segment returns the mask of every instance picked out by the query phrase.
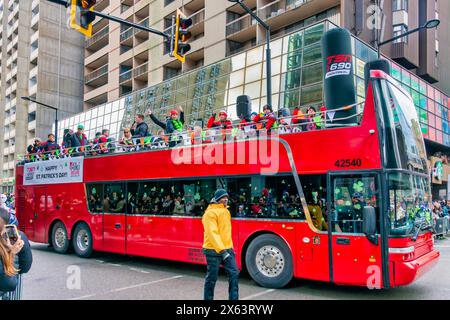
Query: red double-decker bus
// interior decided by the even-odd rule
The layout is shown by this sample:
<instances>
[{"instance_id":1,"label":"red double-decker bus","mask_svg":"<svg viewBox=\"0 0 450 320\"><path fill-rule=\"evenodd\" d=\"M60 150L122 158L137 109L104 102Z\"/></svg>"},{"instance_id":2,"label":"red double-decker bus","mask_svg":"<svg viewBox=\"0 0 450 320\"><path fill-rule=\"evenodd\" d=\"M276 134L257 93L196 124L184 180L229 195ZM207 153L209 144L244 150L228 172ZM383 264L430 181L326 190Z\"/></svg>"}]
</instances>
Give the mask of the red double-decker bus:
<instances>
[{"instance_id":1,"label":"red double-decker bus","mask_svg":"<svg viewBox=\"0 0 450 320\"><path fill-rule=\"evenodd\" d=\"M328 120L324 129L306 131L300 128L276 135L275 130L269 135L227 142L128 152L113 152L88 156L85 150L76 150L82 156L18 164L16 177L17 213L21 227L32 241L51 244L56 252L65 253L71 245L79 257L89 257L93 250L203 264L205 260L202 253L203 233L201 216L217 187L225 188L229 191L234 246L239 267L247 270L253 279L262 286L276 288L285 286L293 277L332 282L337 284L389 288L410 284L438 261L439 253L435 248L426 206L430 200L430 185L424 143L414 105L408 94L382 71L371 71L366 100L359 108L353 125L339 125Z\"/></svg>"}]
</instances>

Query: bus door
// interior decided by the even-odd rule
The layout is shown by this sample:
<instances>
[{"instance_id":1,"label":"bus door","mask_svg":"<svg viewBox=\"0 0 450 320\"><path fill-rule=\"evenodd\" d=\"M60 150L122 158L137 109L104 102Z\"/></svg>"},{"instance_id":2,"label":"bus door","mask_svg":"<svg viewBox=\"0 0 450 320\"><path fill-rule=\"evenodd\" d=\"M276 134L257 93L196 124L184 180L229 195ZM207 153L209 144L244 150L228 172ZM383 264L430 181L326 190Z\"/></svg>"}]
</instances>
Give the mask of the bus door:
<instances>
[{"instance_id":1,"label":"bus door","mask_svg":"<svg viewBox=\"0 0 450 320\"><path fill-rule=\"evenodd\" d=\"M105 251L116 253L125 254L126 232L126 204L125 183L110 183L104 185L103 192L104 192L103 209L103 247Z\"/></svg>"},{"instance_id":2,"label":"bus door","mask_svg":"<svg viewBox=\"0 0 450 320\"><path fill-rule=\"evenodd\" d=\"M380 288L382 284L382 249L380 231L380 200L381 190L379 174L375 173L329 173L327 179L328 191L329 233L330 269L331 281L338 284L355 285L367 285L373 288ZM371 205L375 210L377 223L377 231L376 236L369 238L363 231L363 208Z\"/></svg>"},{"instance_id":3,"label":"bus door","mask_svg":"<svg viewBox=\"0 0 450 320\"><path fill-rule=\"evenodd\" d=\"M47 239L46 240L47 208L48 204L47 203L47 187L43 186L34 186L34 208L32 217L30 217L32 222L32 227L34 236L32 237L35 242L41 242L45 243Z\"/></svg>"}]
</instances>

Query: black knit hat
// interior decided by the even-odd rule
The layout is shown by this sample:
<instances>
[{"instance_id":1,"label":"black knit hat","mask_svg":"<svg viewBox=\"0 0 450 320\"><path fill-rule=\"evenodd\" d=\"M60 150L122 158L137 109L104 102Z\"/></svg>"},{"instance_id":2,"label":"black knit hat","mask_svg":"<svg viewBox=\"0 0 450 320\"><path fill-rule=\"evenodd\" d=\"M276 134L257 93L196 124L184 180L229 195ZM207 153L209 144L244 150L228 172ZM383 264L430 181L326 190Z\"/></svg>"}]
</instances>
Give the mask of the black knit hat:
<instances>
[{"instance_id":1,"label":"black knit hat","mask_svg":"<svg viewBox=\"0 0 450 320\"><path fill-rule=\"evenodd\" d=\"M213 197L212 202L217 202L222 198L226 196L226 197L230 197L229 196L226 190L222 189L217 189L214 195L214 199Z\"/></svg>"}]
</instances>

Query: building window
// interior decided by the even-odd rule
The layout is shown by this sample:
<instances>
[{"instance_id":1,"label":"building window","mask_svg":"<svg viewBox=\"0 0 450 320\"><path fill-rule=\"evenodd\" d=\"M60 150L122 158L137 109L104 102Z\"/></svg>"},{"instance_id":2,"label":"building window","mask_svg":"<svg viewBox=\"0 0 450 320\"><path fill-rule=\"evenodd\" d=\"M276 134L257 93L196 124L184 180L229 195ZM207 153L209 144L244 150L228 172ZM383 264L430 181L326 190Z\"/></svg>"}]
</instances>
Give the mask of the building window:
<instances>
[{"instance_id":1,"label":"building window","mask_svg":"<svg viewBox=\"0 0 450 320\"><path fill-rule=\"evenodd\" d=\"M181 68L178 68L164 67L164 80L167 80L176 76L180 74L181 74Z\"/></svg>"},{"instance_id":2,"label":"building window","mask_svg":"<svg viewBox=\"0 0 450 320\"><path fill-rule=\"evenodd\" d=\"M173 0L165 0L164 2L164 6L166 6L175 1Z\"/></svg>"},{"instance_id":3,"label":"building window","mask_svg":"<svg viewBox=\"0 0 450 320\"><path fill-rule=\"evenodd\" d=\"M402 11L400 10L408 11L408 0L393 0L393 11Z\"/></svg>"},{"instance_id":4,"label":"building window","mask_svg":"<svg viewBox=\"0 0 450 320\"><path fill-rule=\"evenodd\" d=\"M401 25L394 25L393 28L393 37L396 37L401 35L407 32L408 30L407 26L403 24L399 24ZM400 38L394 41L394 43L408 43L408 37L406 36L407 37Z\"/></svg>"}]
</instances>

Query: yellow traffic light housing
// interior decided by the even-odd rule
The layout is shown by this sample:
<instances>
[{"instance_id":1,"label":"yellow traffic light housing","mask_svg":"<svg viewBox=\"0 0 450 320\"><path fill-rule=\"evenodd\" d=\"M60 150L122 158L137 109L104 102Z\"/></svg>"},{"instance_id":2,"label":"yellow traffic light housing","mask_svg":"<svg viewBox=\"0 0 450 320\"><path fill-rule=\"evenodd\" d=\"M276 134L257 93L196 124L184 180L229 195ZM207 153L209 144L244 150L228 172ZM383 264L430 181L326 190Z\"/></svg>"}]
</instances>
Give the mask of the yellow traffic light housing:
<instances>
[{"instance_id":1,"label":"yellow traffic light housing","mask_svg":"<svg viewBox=\"0 0 450 320\"><path fill-rule=\"evenodd\" d=\"M93 11L96 0L71 0L70 22L70 26L74 29L88 37L92 37L92 23L95 19L95 14L91 11Z\"/></svg>"},{"instance_id":2,"label":"yellow traffic light housing","mask_svg":"<svg viewBox=\"0 0 450 320\"><path fill-rule=\"evenodd\" d=\"M178 60L183 63L185 62L185 57L187 53L191 50L191 46L187 42L191 38L191 34L188 30L192 23L192 19L187 17L178 9L176 15L175 34L171 36L173 37L174 45L172 55Z\"/></svg>"}]
</instances>

